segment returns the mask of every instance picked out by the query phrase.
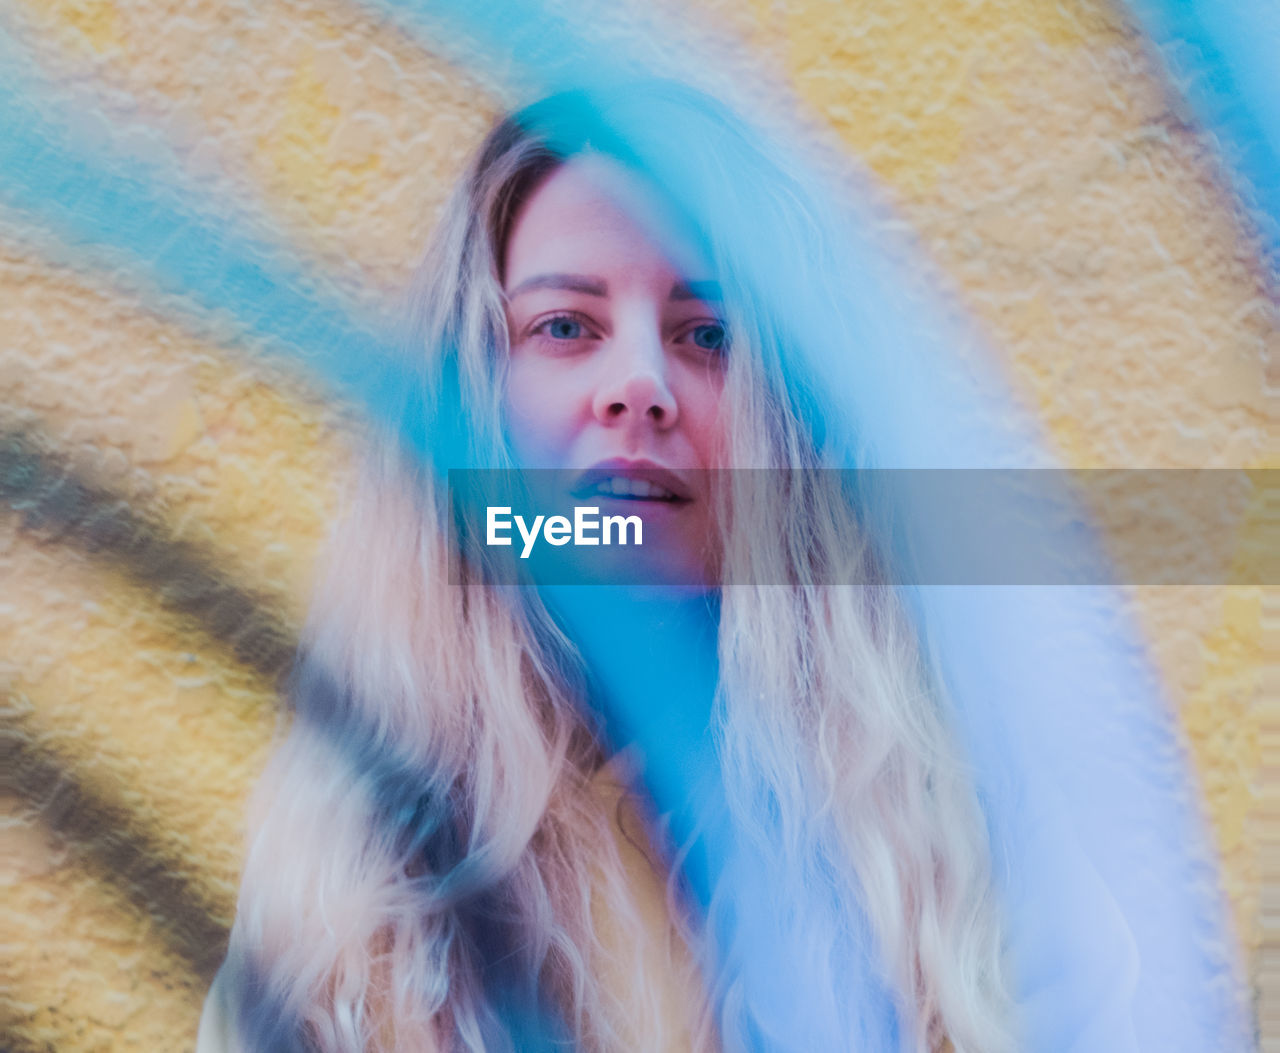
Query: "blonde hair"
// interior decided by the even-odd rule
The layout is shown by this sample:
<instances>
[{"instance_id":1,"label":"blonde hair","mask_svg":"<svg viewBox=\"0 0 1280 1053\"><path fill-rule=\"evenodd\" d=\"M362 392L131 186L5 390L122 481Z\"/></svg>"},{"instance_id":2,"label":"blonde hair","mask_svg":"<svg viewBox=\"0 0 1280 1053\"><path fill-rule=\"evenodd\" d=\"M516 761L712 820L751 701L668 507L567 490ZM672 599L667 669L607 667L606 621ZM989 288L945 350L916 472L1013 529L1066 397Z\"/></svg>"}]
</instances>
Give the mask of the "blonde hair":
<instances>
[{"instance_id":1,"label":"blonde hair","mask_svg":"<svg viewBox=\"0 0 1280 1053\"><path fill-rule=\"evenodd\" d=\"M231 945L241 1032L250 1048L299 1044L318 1050L519 1049L510 1026L522 1006L552 1005L565 1037L598 1050L662 1048L666 1040L654 980L643 969L663 941L646 927L610 828L614 820L587 786L603 752L583 714L584 678L573 648L532 593L497 590L464 558L461 584L450 584L450 544L440 484L390 440L374 449L330 551L292 691L297 713L256 794L252 838ZM1013 1015L983 812L911 622L892 590L867 575L878 563L868 538L850 533L848 498L823 470L843 455L823 424L821 399L785 359L785 340L758 297L750 296L712 240L733 340L723 394L729 465L784 470L787 486L758 488L733 473L721 495L725 585L720 600L716 741L730 814L772 861L777 903L815 960L838 963L854 928L828 925L831 915L864 917L883 981L898 1003L903 1048L934 1049L947 1037L958 1051L1013 1050ZM500 423L505 318L500 284L501 248L519 206L554 167L588 149L628 160L607 119L618 108L640 105L700 112L708 178L761 178L774 214L756 218L784 232L797 259L821 267L821 236L796 187L731 116L693 93L663 84L600 97L557 96L502 121L487 137L444 215L419 280L405 413L433 415L440 428L465 408L465 442L475 463L508 464ZM695 1046L736 1048L756 1032L751 1001L729 970L686 989L703 991ZM820 1001L855 1034L859 992L835 963ZM600 983L599 963L624 952L628 989ZM706 924L684 919L688 939L709 944L722 903L713 896ZM604 939L595 920L606 915L621 939ZM816 883L826 908L804 913ZM733 961L728 948L698 959Z\"/></svg>"}]
</instances>

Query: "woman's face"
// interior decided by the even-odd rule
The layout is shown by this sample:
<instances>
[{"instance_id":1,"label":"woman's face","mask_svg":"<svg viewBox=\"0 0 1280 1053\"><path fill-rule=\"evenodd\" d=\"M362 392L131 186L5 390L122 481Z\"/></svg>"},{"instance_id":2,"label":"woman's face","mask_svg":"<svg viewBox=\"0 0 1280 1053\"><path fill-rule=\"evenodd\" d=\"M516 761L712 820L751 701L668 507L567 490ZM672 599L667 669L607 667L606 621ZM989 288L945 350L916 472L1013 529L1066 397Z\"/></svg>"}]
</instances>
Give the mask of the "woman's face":
<instances>
[{"instance_id":1,"label":"woman's face","mask_svg":"<svg viewBox=\"0 0 1280 1053\"><path fill-rule=\"evenodd\" d=\"M601 159L577 159L555 170L519 210L506 243L503 264L511 354L504 403L507 432L516 458L523 467L554 470L555 487L571 505L598 505L601 515L640 515L646 529L644 552L633 551L647 568L652 563L669 583L711 581L715 550L708 470L715 468L721 445L719 412L728 344L715 288L693 253L681 251L681 268L635 218L642 200L619 166Z\"/></svg>"}]
</instances>

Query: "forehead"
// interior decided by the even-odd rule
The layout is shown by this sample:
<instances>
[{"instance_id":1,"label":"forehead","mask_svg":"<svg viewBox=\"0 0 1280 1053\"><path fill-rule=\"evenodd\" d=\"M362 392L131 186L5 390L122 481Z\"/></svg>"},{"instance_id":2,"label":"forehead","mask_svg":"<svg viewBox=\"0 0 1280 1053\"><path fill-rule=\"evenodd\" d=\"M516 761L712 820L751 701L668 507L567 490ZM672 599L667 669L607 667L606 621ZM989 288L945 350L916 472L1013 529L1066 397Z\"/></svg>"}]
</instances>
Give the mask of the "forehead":
<instances>
[{"instance_id":1,"label":"forehead","mask_svg":"<svg viewBox=\"0 0 1280 1053\"><path fill-rule=\"evenodd\" d=\"M560 166L538 186L518 212L504 248L505 285L509 288L545 269L604 275L605 270L661 272L662 276L704 277L708 270L687 239L675 231L657 197L617 163L600 157L583 157Z\"/></svg>"}]
</instances>

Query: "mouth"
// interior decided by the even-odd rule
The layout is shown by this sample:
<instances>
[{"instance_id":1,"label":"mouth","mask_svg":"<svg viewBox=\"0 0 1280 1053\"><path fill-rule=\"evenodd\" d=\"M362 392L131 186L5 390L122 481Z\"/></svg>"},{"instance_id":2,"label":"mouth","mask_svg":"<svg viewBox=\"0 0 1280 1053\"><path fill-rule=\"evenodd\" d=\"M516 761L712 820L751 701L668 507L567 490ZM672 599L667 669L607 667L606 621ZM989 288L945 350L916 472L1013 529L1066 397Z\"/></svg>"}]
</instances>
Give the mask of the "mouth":
<instances>
[{"instance_id":1,"label":"mouth","mask_svg":"<svg viewBox=\"0 0 1280 1053\"><path fill-rule=\"evenodd\" d=\"M684 505L694 500L691 487L677 474L651 462L615 459L599 463L578 475L570 492L574 498L582 499L598 497L616 500L659 503L671 505Z\"/></svg>"}]
</instances>

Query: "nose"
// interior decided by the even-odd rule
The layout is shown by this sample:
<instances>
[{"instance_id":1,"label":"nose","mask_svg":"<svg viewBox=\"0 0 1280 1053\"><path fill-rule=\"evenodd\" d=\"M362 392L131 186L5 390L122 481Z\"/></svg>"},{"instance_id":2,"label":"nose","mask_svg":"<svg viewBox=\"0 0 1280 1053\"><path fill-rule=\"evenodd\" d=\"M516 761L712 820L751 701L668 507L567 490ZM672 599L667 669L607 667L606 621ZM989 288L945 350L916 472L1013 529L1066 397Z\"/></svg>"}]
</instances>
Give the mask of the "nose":
<instances>
[{"instance_id":1,"label":"nose","mask_svg":"<svg viewBox=\"0 0 1280 1053\"><path fill-rule=\"evenodd\" d=\"M609 426L633 425L645 422L662 431L671 428L678 420L678 405L669 385L665 348L657 331L642 331L618 334L611 354L602 357L602 376L593 400L593 410L598 421Z\"/></svg>"}]
</instances>

